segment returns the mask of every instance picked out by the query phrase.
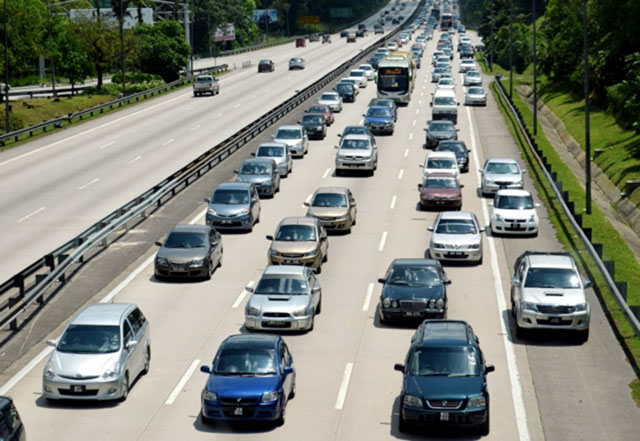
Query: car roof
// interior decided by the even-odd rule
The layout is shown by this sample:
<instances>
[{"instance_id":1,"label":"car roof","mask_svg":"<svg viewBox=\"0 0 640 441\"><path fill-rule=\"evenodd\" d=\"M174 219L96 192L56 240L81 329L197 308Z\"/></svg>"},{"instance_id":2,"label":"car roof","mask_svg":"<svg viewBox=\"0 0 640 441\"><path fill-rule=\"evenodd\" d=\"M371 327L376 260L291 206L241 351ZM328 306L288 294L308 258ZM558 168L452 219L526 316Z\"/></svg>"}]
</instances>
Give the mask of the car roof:
<instances>
[{"instance_id":1,"label":"car roof","mask_svg":"<svg viewBox=\"0 0 640 441\"><path fill-rule=\"evenodd\" d=\"M348 139L361 140L365 140L370 141L371 139L369 135L363 134L359 134L351 133L353 134L344 135L346 136L342 137L342 140Z\"/></svg>"},{"instance_id":2,"label":"car roof","mask_svg":"<svg viewBox=\"0 0 640 441\"><path fill-rule=\"evenodd\" d=\"M279 335L271 334L254 333L250 334L238 334L227 337L222 344L221 348L247 347L248 346L255 347L274 348L281 337Z\"/></svg>"},{"instance_id":3,"label":"car roof","mask_svg":"<svg viewBox=\"0 0 640 441\"><path fill-rule=\"evenodd\" d=\"M282 129L290 129L301 130L303 129L301 125L297 125L297 124L295 125L283 125L278 127L277 131L281 130Z\"/></svg>"},{"instance_id":4,"label":"car roof","mask_svg":"<svg viewBox=\"0 0 640 441\"><path fill-rule=\"evenodd\" d=\"M574 262L571 256L566 254L542 253L540 254L532 254L528 256L529 262L530 267L547 268L555 268L574 269Z\"/></svg>"},{"instance_id":5,"label":"car roof","mask_svg":"<svg viewBox=\"0 0 640 441\"><path fill-rule=\"evenodd\" d=\"M299 265L270 265L265 268L263 275L305 275L306 267Z\"/></svg>"},{"instance_id":6,"label":"car roof","mask_svg":"<svg viewBox=\"0 0 640 441\"><path fill-rule=\"evenodd\" d=\"M441 212L439 216L441 220L444 219L460 219L469 220L474 218L474 217L473 213L464 211L444 211L446 212Z\"/></svg>"},{"instance_id":7,"label":"car roof","mask_svg":"<svg viewBox=\"0 0 640 441\"><path fill-rule=\"evenodd\" d=\"M452 172L448 172L438 171L440 172L436 172L430 173L427 179L434 178L447 178L456 179L456 175Z\"/></svg>"},{"instance_id":8,"label":"car roof","mask_svg":"<svg viewBox=\"0 0 640 441\"><path fill-rule=\"evenodd\" d=\"M270 165L274 165L275 161L275 160L268 158L263 157L259 157L257 158L250 158L246 159L243 161L243 165L246 164L257 164Z\"/></svg>"},{"instance_id":9,"label":"car roof","mask_svg":"<svg viewBox=\"0 0 640 441\"><path fill-rule=\"evenodd\" d=\"M518 164L518 163L515 159L511 158L488 158L486 162L487 164L492 163L513 163Z\"/></svg>"},{"instance_id":10,"label":"car roof","mask_svg":"<svg viewBox=\"0 0 640 441\"><path fill-rule=\"evenodd\" d=\"M318 223L318 219L313 217L299 216L295 217L286 217L279 223L278 227L285 225L303 225L316 226Z\"/></svg>"},{"instance_id":11,"label":"car roof","mask_svg":"<svg viewBox=\"0 0 640 441\"><path fill-rule=\"evenodd\" d=\"M283 143L277 142L267 142L259 144L258 149L262 147L274 147L287 148L287 145Z\"/></svg>"},{"instance_id":12,"label":"car roof","mask_svg":"<svg viewBox=\"0 0 640 441\"><path fill-rule=\"evenodd\" d=\"M125 314L134 309L136 305L129 303L98 303L89 306L84 309L77 315L73 319L70 324L77 325L114 325L119 326L121 320Z\"/></svg>"},{"instance_id":13,"label":"car roof","mask_svg":"<svg viewBox=\"0 0 640 441\"><path fill-rule=\"evenodd\" d=\"M322 95L329 95L329 94L335 97L339 97L339 94L337 92L327 91L326 92L322 92Z\"/></svg>"},{"instance_id":14,"label":"car roof","mask_svg":"<svg viewBox=\"0 0 640 441\"><path fill-rule=\"evenodd\" d=\"M220 184L215 188L216 191L219 190L223 189L228 190L249 190L252 185L251 183L239 182L224 182Z\"/></svg>"},{"instance_id":15,"label":"car roof","mask_svg":"<svg viewBox=\"0 0 640 441\"><path fill-rule=\"evenodd\" d=\"M459 320L425 320L420 326L412 343L417 346L421 347L436 346L467 346L475 344L469 340L469 335L470 327L465 321Z\"/></svg>"},{"instance_id":16,"label":"car roof","mask_svg":"<svg viewBox=\"0 0 640 441\"><path fill-rule=\"evenodd\" d=\"M325 193L332 193L345 194L349 192L349 189L345 187L332 187L326 186L328 187L321 187L317 189L314 193L314 194Z\"/></svg>"},{"instance_id":17,"label":"car roof","mask_svg":"<svg viewBox=\"0 0 640 441\"><path fill-rule=\"evenodd\" d=\"M392 261L391 265L413 265L434 266L438 266L439 264L438 260L427 258L397 258Z\"/></svg>"},{"instance_id":18,"label":"car roof","mask_svg":"<svg viewBox=\"0 0 640 441\"><path fill-rule=\"evenodd\" d=\"M531 194L529 191L520 189L499 189L497 193L496 192L496 196L517 196L521 197L526 196L531 196Z\"/></svg>"},{"instance_id":19,"label":"car roof","mask_svg":"<svg viewBox=\"0 0 640 441\"><path fill-rule=\"evenodd\" d=\"M429 153L427 157L427 159L436 159L443 158L452 159L456 159L455 153L454 152L444 151L434 151L430 153Z\"/></svg>"},{"instance_id":20,"label":"car roof","mask_svg":"<svg viewBox=\"0 0 640 441\"><path fill-rule=\"evenodd\" d=\"M178 225L173 228L171 232L181 232L202 233L208 233L211 227L206 225L186 224L181 224L183 225Z\"/></svg>"},{"instance_id":21,"label":"car roof","mask_svg":"<svg viewBox=\"0 0 640 441\"><path fill-rule=\"evenodd\" d=\"M387 111L391 111L390 110L389 108L385 106L376 105L372 105L368 107L368 110L373 109L378 109Z\"/></svg>"}]
</instances>

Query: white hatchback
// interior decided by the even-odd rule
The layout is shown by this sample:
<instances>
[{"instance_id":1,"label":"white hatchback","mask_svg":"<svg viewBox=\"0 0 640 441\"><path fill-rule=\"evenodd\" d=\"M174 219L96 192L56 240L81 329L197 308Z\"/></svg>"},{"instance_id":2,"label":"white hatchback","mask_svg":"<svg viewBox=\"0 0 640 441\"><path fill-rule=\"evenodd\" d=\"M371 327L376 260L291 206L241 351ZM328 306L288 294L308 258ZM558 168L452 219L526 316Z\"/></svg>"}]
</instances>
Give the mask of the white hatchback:
<instances>
[{"instance_id":1,"label":"white hatchback","mask_svg":"<svg viewBox=\"0 0 640 441\"><path fill-rule=\"evenodd\" d=\"M426 178L432 173L441 172L453 173L458 180L460 173L455 153L451 152L436 152L429 153L426 158L424 164L418 164L423 170L423 177Z\"/></svg>"},{"instance_id":2,"label":"white hatchback","mask_svg":"<svg viewBox=\"0 0 640 441\"><path fill-rule=\"evenodd\" d=\"M490 229L494 235L505 234L531 235L537 236L538 232L539 219L536 208L541 205L538 203L534 203L531 193L525 190L512 190L504 189L497 192L493 201L488 203L493 206L491 217Z\"/></svg>"}]
</instances>

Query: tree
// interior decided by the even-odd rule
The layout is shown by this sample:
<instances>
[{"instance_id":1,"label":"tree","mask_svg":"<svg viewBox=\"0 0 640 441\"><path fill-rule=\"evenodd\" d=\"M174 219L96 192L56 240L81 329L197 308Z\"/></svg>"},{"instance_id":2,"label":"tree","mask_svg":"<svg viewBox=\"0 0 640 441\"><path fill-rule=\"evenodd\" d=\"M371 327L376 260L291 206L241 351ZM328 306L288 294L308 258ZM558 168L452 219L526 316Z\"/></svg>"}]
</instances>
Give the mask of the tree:
<instances>
[{"instance_id":1,"label":"tree","mask_svg":"<svg viewBox=\"0 0 640 441\"><path fill-rule=\"evenodd\" d=\"M146 25L138 26L135 30L137 37L140 41L140 52L137 58L137 66L142 72L159 75L167 82L173 81L179 78L179 74L186 64L191 50L185 39L182 25L175 21L166 20L155 24L154 26Z\"/></svg>"},{"instance_id":2,"label":"tree","mask_svg":"<svg viewBox=\"0 0 640 441\"><path fill-rule=\"evenodd\" d=\"M75 33L72 24L65 20L57 24L55 28L56 32L56 37L55 46L56 50L54 54L57 72L69 79L72 87L76 84L83 81L89 76L94 73L94 68L83 44Z\"/></svg>"},{"instance_id":3,"label":"tree","mask_svg":"<svg viewBox=\"0 0 640 441\"><path fill-rule=\"evenodd\" d=\"M75 22L73 29L79 40L82 44L89 58L93 64L97 78L97 90L102 88L104 73L114 65L117 59L118 39L118 34L115 27L108 24L97 15L96 20L84 19L80 19Z\"/></svg>"},{"instance_id":4,"label":"tree","mask_svg":"<svg viewBox=\"0 0 640 441\"><path fill-rule=\"evenodd\" d=\"M0 39L1 46L4 54L4 32L8 32L9 50L9 67L12 78L21 78L35 73L39 55L44 53L44 43L47 30L47 16L46 5L40 0L3 0L0 4L0 8L4 9L4 1L7 1L8 25L6 31L3 27ZM1 67L4 72L4 56L0 56Z\"/></svg>"}]
</instances>

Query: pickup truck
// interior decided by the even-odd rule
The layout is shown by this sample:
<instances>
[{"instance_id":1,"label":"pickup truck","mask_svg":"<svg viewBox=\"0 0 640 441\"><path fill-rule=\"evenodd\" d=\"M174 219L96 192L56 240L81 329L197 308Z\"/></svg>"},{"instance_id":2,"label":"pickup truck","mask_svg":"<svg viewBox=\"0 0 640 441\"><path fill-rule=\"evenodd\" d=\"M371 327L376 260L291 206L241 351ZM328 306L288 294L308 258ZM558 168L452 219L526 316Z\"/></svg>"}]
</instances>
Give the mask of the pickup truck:
<instances>
[{"instance_id":1,"label":"pickup truck","mask_svg":"<svg viewBox=\"0 0 640 441\"><path fill-rule=\"evenodd\" d=\"M199 96L207 93L213 95L219 94L219 81L214 77L210 75L201 75L196 78L193 84L193 92L194 96Z\"/></svg>"}]
</instances>

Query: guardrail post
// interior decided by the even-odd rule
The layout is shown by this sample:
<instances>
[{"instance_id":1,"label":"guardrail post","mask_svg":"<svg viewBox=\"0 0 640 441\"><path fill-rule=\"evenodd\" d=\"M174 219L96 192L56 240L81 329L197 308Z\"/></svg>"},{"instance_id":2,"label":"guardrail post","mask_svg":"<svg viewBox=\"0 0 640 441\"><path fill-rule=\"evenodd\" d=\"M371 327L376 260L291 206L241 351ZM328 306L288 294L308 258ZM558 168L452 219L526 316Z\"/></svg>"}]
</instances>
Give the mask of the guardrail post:
<instances>
[{"instance_id":1,"label":"guardrail post","mask_svg":"<svg viewBox=\"0 0 640 441\"><path fill-rule=\"evenodd\" d=\"M629 307L630 309L637 319L640 319L640 306L634 305L629 305Z\"/></svg>"},{"instance_id":2,"label":"guardrail post","mask_svg":"<svg viewBox=\"0 0 640 441\"><path fill-rule=\"evenodd\" d=\"M592 245L594 249L600 258L602 258L603 250L603 244L596 243L592 243Z\"/></svg>"},{"instance_id":3,"label":"guardrail post","mask_svg":"<svg viewBox=\"0 0 640 441\"><path fill-rule=\"evenodd\" d=\"M582 227L582 214L574 214L574 218L580 227ZM573 212L573 208L571 211Z\"/></svg>"},{"instance_id":4,"label":"guardrail post","mask_svg":"<svg viewBox=\"0 0 640 441\"><path fill-rule=\"evenodd\" d=\"M58 264L60 264L63 262L68 258L68 254L62 254L58 256ZM60 275L60 276L58 280L64 283L66 280L66 276L64 272Z\"/></svg>"},{"instance_id":5,"label":"guardrail post","mask_svg":"<svg viewBox=\"0 0 640 441\"><path fill-rule=\"evenodd\" d=\"M36 284L38 284L48 276L45 275L37 274L35 280L36 280ZM43 304L44 302L44 295L39 295L36 300L39 304Z\"/></svg>"},{"instance_id":6,"label":"guardrail post","mask_svg":"<svg viewBox=\"0 0 640 441\"><path fill-rule=\"evenodd\" d=\"M53 271L55 268L55 259L53 255L52 254L48 254L44 256L46 266L48 266L50 271Z\"/></svg>"},{"instance_id":7,"label":"guardrail post","mask_svg":"<svg viewBox=\"0 0 640 441\"><path fill-rule=\"evenodd\" d=\"M25 289L24 277L22 274L18 274L14 276L14 286L18 288L19 290L19 296L20 298L24 297Z\"/></svg>"},{"instance_id":8,"label":"guardrail post","mask_svg":"<svg viewBox=\"0 0 640 441\"><path fill-rule=\"evenodd\" d=\"M592 229L590 228L582 228L583 231L586 237L587 237L590 243L592 240Z\"/></svg>"}]
</instances>

